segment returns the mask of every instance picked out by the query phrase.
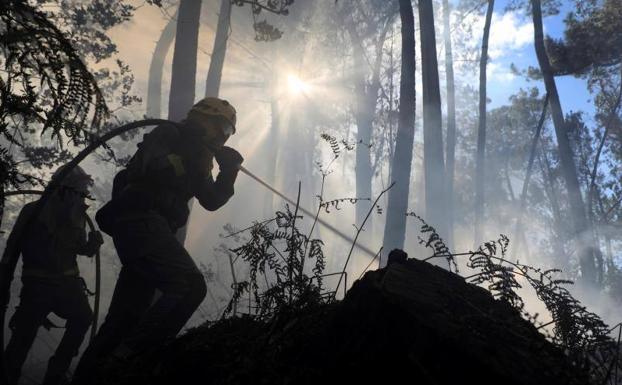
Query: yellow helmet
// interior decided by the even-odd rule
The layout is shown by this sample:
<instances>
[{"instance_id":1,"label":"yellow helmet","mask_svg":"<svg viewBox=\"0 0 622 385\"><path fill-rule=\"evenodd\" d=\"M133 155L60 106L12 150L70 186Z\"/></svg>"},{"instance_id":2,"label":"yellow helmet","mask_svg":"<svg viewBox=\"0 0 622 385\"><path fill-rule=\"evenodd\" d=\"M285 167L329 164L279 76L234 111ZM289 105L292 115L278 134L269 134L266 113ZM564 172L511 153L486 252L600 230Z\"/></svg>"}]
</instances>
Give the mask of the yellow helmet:
<instances>
[{"instance_id":1,"label":"yellow helmet","mask_svg":"<svg viewBox=\"0 0 622 385\"><path fill-rule=\"evenodd\" d=\"M226 100L213 97L206 97L198 102L191 108L190 113L192 113L209 116L221 116L232 126L233 132L235 132L236 120L236 109Z\"/></svg>"}]
</instances>

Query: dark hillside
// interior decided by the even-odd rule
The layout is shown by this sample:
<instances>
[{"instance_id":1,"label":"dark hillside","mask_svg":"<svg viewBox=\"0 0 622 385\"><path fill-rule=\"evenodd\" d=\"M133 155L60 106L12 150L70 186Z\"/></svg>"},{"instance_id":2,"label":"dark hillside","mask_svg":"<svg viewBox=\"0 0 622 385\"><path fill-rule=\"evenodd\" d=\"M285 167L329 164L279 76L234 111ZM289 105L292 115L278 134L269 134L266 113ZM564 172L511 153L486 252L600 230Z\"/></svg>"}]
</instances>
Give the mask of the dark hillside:
<instances>
[{"instance_id":1,"label":"dark hillside","mask_svg":"<svg viewBox=\"0 0 622 385\"><path fill-rule=\"evenodd\" d=\"M134 362L131 369L115 373L108 370L108 377L100 383L145 384L291 384L346 383L372 384L407 382L422 384L585 384L587 377L571 365L564 354L552 344L515 310L503 301L495 300L488 291L467 283L459 276L427 263L414 260L408 260L367 274L351 288L344 300L337 303L309 308L298 314L283 313L272 322L260 322L248 317L228 319L191 330L171 344L158 359L142 357Z\"/></svg>"}]
</instances>

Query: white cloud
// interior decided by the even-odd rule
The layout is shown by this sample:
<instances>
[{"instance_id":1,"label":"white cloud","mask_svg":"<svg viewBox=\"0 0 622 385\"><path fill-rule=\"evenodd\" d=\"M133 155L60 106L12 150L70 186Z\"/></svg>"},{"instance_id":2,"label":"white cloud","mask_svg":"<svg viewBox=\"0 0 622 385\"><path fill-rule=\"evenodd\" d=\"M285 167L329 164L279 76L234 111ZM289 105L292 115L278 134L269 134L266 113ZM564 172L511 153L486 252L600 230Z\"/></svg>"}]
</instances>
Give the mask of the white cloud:
<instances>
[{"instance_id":1,"label":"white cloud","mask_svg":"<svg viewBox=\"0 0 622 385\"><path fill-rule=\"evenodd\" d=\"M515 12L508 12L503 14L497 13L493 13L489 43L489 55L492 59L496 59L509 56L516 56L523 49L533 44L533 26L530 20L522 18ZM481 43L485 18L485 14L471 14L461 21L460 28L455 32L461 36L457 38L462 41L467 51L480 53Z\"/></svg>"},{"instance_id":2,"label":"white cloud","mask_svg":"<svg viewBox=\"0 0 622 385\"><path fill-rule=\"evenodd\" d=\"M516 78L510 68L510 63L520 57L524 57L527 51L533 50L533 26L530 19L526 19L516 12L499 13L495 12L492 19L489 43L489 52L488 75L489 81L501 83L512 83ZM466 82L474 84L478 83L478 71L473 72L472 69L477 67L481 50L481 43L486 13L469 15L463 22L461 27L455 32L461 36L462 44L455 45L457 57L468 59L470 68L465 71L459 71L461 76Z\"/></svg>"},{"instance_id":3,"label":"white cloud","mask_svg":"<svg viewBox=\"0 0 622 385\"><path fill-rule=\"evenodd\" d=\"M492 59L500 58L509 54L515 54L513 51L521 50L526 47L533 44L534 35L533 26L531 22L527 20L522 20L513 12L509 12L500 16L497 13L493 14L489 45L489 54Z\"/></svg>"}]
</instances>

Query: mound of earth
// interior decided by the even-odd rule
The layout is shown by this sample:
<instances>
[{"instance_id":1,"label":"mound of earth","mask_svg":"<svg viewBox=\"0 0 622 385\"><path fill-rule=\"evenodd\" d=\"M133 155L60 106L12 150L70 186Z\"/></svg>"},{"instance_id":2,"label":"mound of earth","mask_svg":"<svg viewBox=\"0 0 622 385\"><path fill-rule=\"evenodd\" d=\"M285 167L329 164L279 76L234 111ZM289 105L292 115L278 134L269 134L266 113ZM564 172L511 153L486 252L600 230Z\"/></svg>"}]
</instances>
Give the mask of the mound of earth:
<instances>
[{"instance_id":1,"label":"mound of earth","mask_svg":"<svg viewBox=\"0 0 622 385\"><path fill-rule=\"evenodd\" d=\"M561 350L552 344L507 303L494 299L488 291L468 283L459 276L425 262L409 260L367 274L353 286L342 301L328 305L310 306L303 311L282 313L270 322L262 322L249 317L227 319L190 330L157 354L138 358L132 365L117 372L107 371L100 384L236 384L381 384L401 383L430 384L482 384L529 385L588 384L586 375L573 367Z\"/></svg>"}]
</instances>

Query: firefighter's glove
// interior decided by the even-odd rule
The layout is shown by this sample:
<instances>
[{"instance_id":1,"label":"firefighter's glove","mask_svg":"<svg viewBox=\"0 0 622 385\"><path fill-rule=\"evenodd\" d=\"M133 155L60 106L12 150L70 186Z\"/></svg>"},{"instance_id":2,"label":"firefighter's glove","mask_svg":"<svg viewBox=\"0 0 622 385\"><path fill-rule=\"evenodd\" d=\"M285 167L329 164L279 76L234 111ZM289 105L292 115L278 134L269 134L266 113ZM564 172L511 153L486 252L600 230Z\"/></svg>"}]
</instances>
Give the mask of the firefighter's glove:
<instances>
[{"instance_id":1,"label":"firefighter's glove","mask_svg":"<svg viewBox=\"0 0 622 385\"><path fill-rule=\"evenodd\" d=\"M244 159L239 152L232 148L227 146L223 146L222 149L215 154L215 158L219 165L222 170L237 170L240 166L244 160Z\"/></svg>"},{"instance_id":2,"label":"firefighter's glove","mask_svg":"<svg viewBox=\"0 0 622 385\"><path fill-rule=\"evenodd\" d=\"M94 251L96 251L104 242L101 232L97 231L90 231L88 235L88 244L90 249Z\"/></svg>"}]
</instances>

